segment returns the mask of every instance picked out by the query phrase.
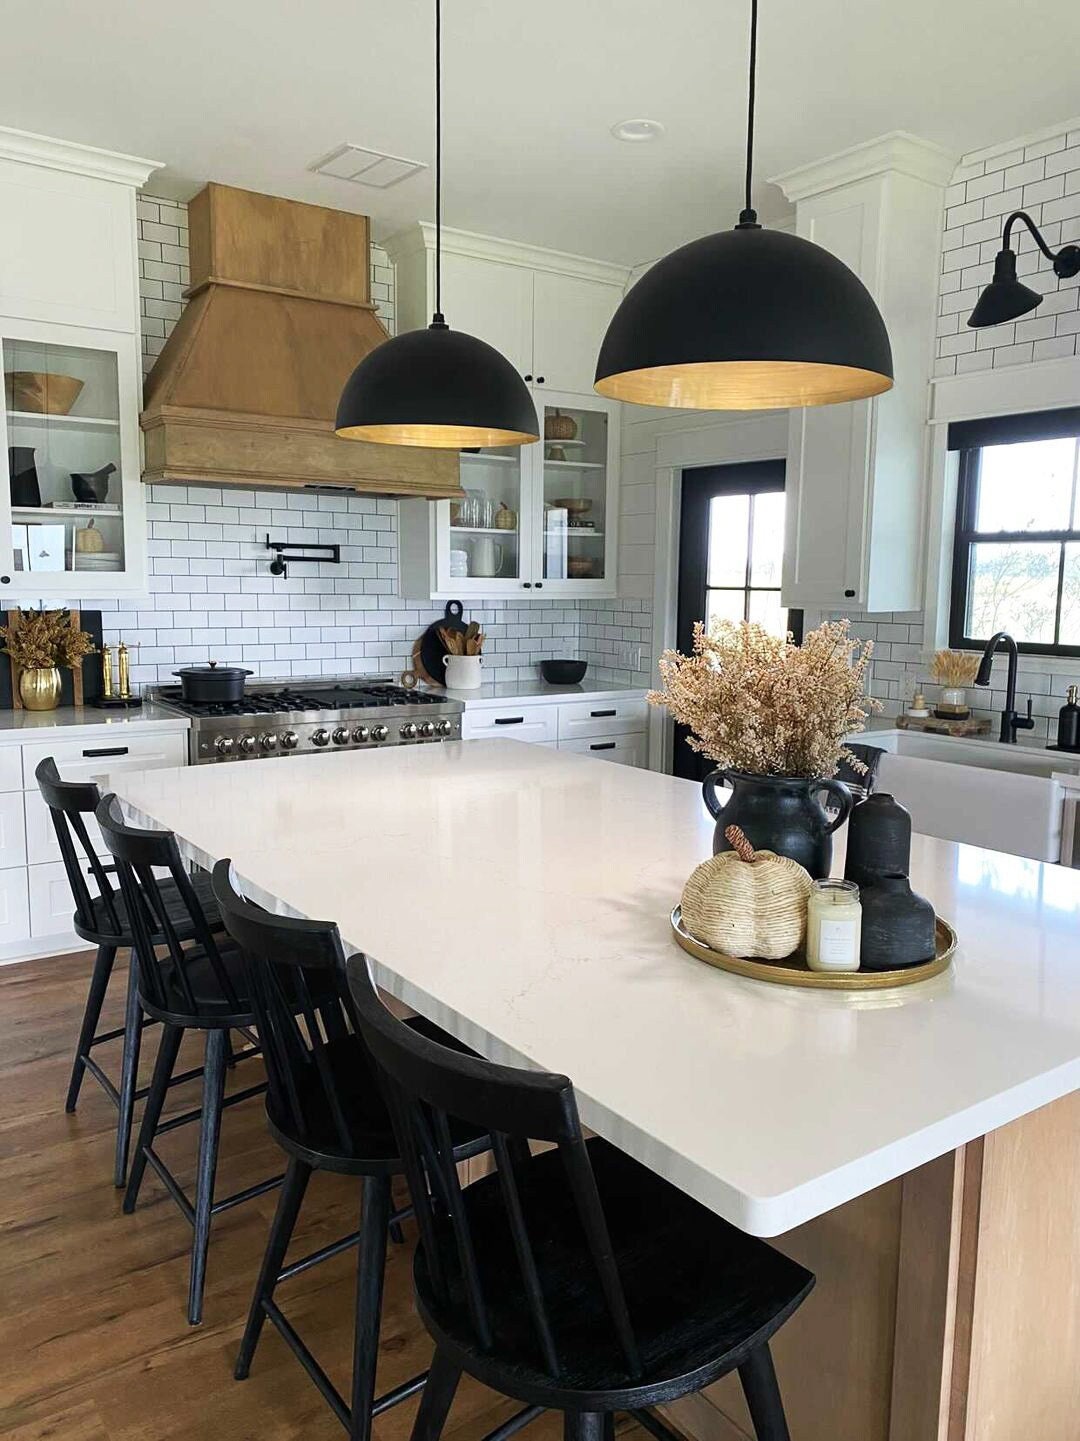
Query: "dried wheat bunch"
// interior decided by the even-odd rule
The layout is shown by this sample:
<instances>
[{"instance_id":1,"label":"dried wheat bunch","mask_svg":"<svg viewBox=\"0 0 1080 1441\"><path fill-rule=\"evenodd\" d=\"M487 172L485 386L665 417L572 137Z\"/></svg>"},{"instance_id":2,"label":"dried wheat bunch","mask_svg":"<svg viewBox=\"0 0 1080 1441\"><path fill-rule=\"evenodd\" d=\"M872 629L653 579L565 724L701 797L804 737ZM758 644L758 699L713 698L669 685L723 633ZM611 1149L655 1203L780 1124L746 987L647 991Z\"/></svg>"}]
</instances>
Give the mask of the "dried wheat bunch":
<instances>
[{"instance_id":1,"label":"dried wheat bunch","mask_svg":"<svg viewBox=\"0 0 1080 1441\"><path fill-rule=\"evenodd\" d=\"M692 732L688 744L726 768L761 774L805 777L832 776L842 758L861 772L865 768L842 745L845 736L863 729L868 714L881 706L865 695L865 678L873 644L851 638L847 621L825 623L808 634L801 645L769 633L756 623L719 621L708 634L701 622L695 624L690 656L668 649L659 660L664 689L648 693L650 703L664 707Z\"/></svg>"},{"instance_id":2,"label":"dried wheat bunch","mask_svg":"<svg viewBox=\"0 0 1080 1441\"><path fill-rule=\"evenodd\" d=\"M933 681L947 688L962 688L973 685L981 657L973 654L957 652L946 649L935 652L929 673Z\"/></svg>"}]
</instances>

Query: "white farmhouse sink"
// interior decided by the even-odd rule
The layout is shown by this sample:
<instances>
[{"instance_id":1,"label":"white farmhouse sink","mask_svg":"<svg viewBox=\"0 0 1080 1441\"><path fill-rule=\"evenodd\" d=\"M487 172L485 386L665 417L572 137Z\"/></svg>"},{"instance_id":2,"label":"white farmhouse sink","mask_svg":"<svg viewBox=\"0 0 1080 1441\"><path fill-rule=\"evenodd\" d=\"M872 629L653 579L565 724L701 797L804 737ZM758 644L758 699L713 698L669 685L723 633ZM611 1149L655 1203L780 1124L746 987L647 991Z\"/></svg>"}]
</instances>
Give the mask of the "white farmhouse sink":
<instances>
[{"instance_id":1,"label":"white farmhouse sink","mask_svg":"<svg viewBox=\"0 0 1080 1441\"><path fill-rule=\"evenodd\" d=\"M939 736L918 732L896 730L865 733L857 739L884 748L878 772L877 788L891 793L911 812L915 831L1040 860L1060 861L1065 793L1054 774L1080 775L1080 756L1061 756L1037 747Z\"/></svg>"}]
</instances>

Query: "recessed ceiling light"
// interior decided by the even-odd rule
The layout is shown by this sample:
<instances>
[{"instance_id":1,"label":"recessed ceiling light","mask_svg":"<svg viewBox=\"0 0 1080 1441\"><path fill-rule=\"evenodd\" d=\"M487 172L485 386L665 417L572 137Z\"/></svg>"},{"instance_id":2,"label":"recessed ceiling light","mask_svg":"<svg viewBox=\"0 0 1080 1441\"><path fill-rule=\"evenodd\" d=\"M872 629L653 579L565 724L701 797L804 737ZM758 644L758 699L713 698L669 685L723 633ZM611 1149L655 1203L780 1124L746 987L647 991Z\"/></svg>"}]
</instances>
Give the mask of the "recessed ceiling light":
<instances>
[{"instance_id":1,"label":"recessed ceiling light","mask_svg":"<svg viewBox=\"0 0 1080 1441\"><path fill-rule=\"evenodd\" d=\"M664 135L664 127L662 123L647 118L636 118L622 121L612 127L611 132L616 139L630 143L641 143L658 139Z\"/></svg>"}]
</instances>

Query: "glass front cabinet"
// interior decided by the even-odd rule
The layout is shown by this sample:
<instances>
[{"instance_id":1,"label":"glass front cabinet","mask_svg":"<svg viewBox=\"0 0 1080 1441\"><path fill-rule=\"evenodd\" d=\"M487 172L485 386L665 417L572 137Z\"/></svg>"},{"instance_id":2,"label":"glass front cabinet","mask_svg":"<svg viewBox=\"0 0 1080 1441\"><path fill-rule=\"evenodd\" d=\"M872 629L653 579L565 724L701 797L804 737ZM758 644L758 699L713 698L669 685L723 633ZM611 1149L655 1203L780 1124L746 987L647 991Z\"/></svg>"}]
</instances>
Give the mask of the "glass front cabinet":
<instances>
[{"instance_id":1,"label":"glass front cabinet","mask_svg":"<svg viewBox=\"0 0 1080 1441\"><path fill-rule=\"evenodd\" d=\"M139 384L136 346L129 335L28 320L6 320L0 337L3 377L3 464L7 477L0 486L0 610L7 596L16 603L27 598L92 598L145 587L144 505L139 473Z\"/></svg>"},{"instance_id":2,"label":"glass front cabinet","mask_svg":"<svg viewBox=\"0 0 1080 1441\"><path fill-rule=\"evenodd\" d=\"M544 439L529 446L461 453L462 500L401 502L401 580L405 597L440 599L531 594L578 597L615 595L616 585L619 426L617 401L545 390L534 392Z\"/></svg>"}]
</instances>

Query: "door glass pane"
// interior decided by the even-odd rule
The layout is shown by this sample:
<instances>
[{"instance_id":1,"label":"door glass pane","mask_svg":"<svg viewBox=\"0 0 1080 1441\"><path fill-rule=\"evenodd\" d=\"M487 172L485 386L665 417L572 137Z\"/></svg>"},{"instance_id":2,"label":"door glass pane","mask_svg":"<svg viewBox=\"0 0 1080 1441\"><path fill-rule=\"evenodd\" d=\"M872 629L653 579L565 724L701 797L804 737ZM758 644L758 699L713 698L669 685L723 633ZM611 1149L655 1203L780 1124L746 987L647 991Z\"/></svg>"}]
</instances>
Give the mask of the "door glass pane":
<instances>
[{"instance_id":1,"label":"door glass pane","mask_svg":"<svg viewBox=\"0 0 1080 1441\"><path fill-rule=\"evenodd\" d=\"M711 629L715 621L724 620L739 622L745 618L746 591L741 590L710 590L706 592L706 610L705 623L707 631Z\"/></svg>"},{"instance_id":2,"label":"door glass pane","mask_svg":"<svg viewBox=\"0 0 1080 1441\"><path fill-rule=\"evenodd\" d=\"M716 586L745 585L749 533L750 498L747 494L713 496L709 506L709 546L707 584Z\"/></svg>"},{"instance_id":3,"label":"door glass pane","mask_svg":"<svg viewBox=\"0 0 1080 1441\"><path fill-rule=\"evenodd\" d=\"M521 574L520 522L521 498L521 447L486 448L476 453L462 452L460 458L461 485L465 492L464 500L450 502L450 578L518 578Z\"/></svg>"},{"instance_id":4,"label":"door glass pane","mask_svg":"<svg viewBox=\"0 0 1080 1441\"><path fill-rule=\"evenodd\" d=\"M124 570L118 371L116 352L5 339L2 346L14 563L15 570L111 572Z\"/></svg>"},{"instance_id":5,"label":"door glass pane","mask_svg":"<svg viewBox=\"0 0 1080 1441\"><path fill-rule=\"evenodd\" d=\"M753 500L753 536L751 562L751 586L780 587L784 545L785 497L783 491L757 494Z\"/></svg>"},{"instance_id":6,"label":"door glass pane","mask_svg":"<svg viewBox=\"0 0 1080 1441\"><path fill-rule=\"evenodd\" d=\"M1018 642L1053 643L1060 553L1057 543L1001 542L974 544L971 549L968 601L967 634L973 638L986 639L1000 629L1008 630Z\"/></svg>"},{"instance_id":7,"label":"door glass pane","mask_svg":"<svg viewBox=\"0 0 1080 1441\"><path fill-rule=\"evenodd\" d=\"M786 607L782 606L779 591L752 591L749 595L749 620L759 624L770 633L779 636L786 636L789 627Z\"/></svg>"},{"instance_id":8,"label":"door glass pane","mask_svg":"<svg viewBox=\"0 0 1080 1441\"><path fill-rule=\"evenodd\" d=\"M608 416L605 411L544 405L543 574L546 579L603 579L605 574L605 545L607 476Z\"/></svg>"},{"instance_id":9,"label":"door glass pane","mask_svg":"<svg viewBox=\"0 0 1080 1441\"><path fill-rule=\"evenodd\" d=\"M1080 543L1069 543L1065 548L1064 580L1062 593L1061 622L1059 644L1080 646Z\"/></svg>"},{"instance_id":10,"label":"door glass pane","mask_svg":"<svg viewBox=\"0 0 1080 1441\"><path fill-rule=\"evenodd\" d=\"M1077 443L1074 437L986 447L982 449L975 527L979 532L1035 530L1060 530L1069 528L1073 497L1073 482Z\"/></svg>"}]
</instances>

